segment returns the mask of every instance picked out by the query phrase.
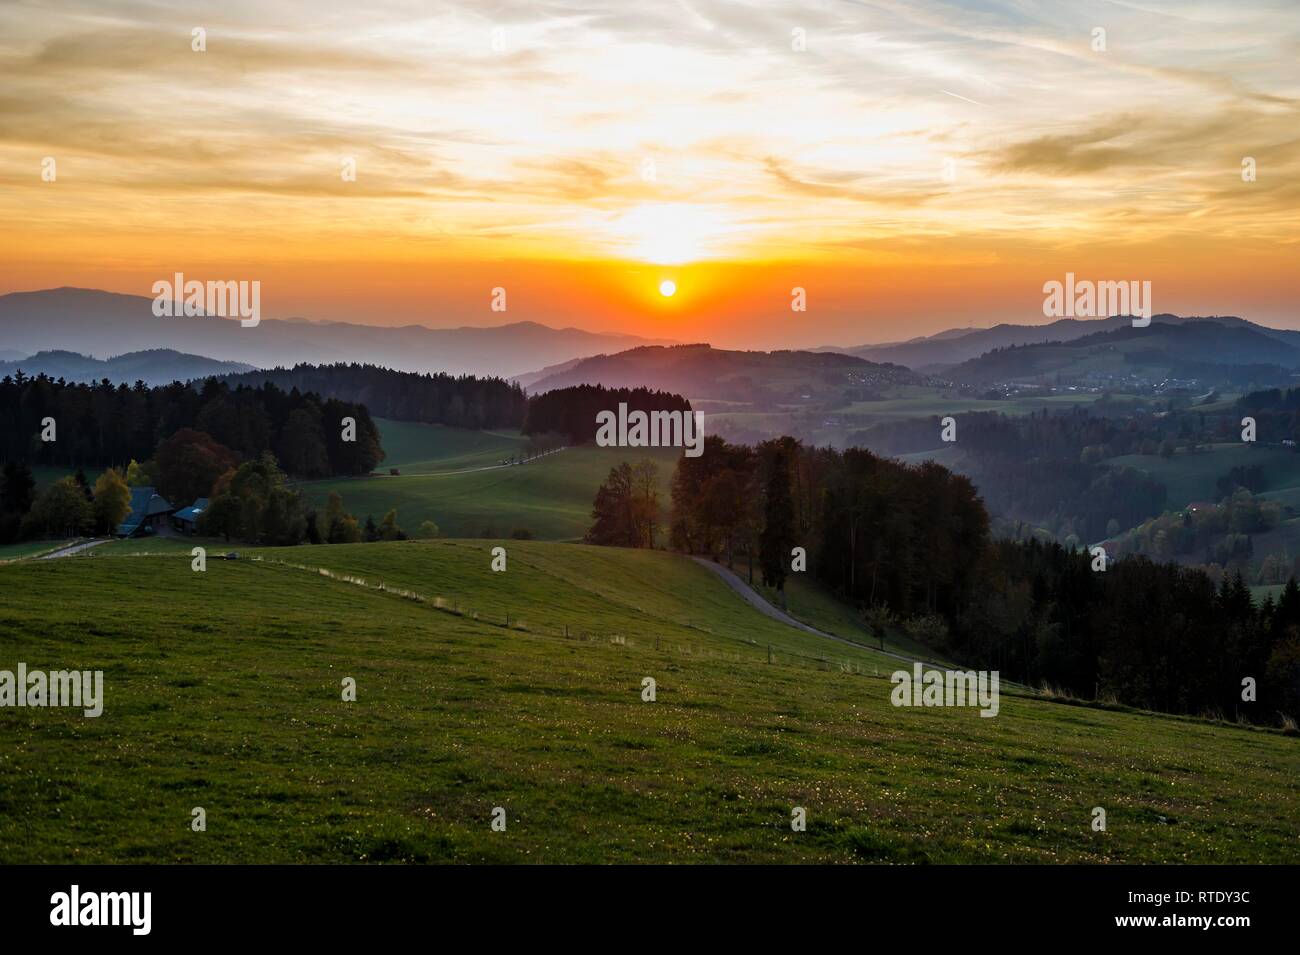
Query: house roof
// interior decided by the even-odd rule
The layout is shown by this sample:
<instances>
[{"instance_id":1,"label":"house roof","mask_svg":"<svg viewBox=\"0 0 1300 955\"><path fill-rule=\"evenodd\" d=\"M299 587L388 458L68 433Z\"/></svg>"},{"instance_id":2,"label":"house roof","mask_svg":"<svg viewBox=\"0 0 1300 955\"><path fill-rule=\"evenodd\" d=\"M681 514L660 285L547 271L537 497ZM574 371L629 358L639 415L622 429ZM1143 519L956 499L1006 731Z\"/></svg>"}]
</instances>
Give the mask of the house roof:
<instances>
[{"instance_id":1,"label":"house roof","mask_svg":"<svg viewBox=\"0 0 1300 955\"><path fill-rule=\"evenodd\" d=\"M209 502L207 498L199 498L191 505L176 512L175 519L190 522L196 522L198 518L208 506Z\"/></svg>"},{"instance_id":2,"label":"house roof","mask_svg":"<svg viewBox=\"0 0 1300 955\"><path fill-rule=\"evenodd\" d=\"M156 514L171 512L175 508L152 487L136 487L131 489L131 512L118 527L117 535L129 536L134 533L145 519Z\"/></svg>"}]
</instances>

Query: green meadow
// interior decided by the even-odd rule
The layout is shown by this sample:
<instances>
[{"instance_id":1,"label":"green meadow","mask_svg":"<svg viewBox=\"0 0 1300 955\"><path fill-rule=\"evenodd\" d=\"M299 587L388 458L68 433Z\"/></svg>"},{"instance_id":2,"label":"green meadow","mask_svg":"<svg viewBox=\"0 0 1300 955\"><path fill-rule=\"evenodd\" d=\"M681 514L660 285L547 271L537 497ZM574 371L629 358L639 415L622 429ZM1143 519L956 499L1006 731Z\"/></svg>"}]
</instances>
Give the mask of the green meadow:
<instances>
[{"instance_id":1,"label":"green meadow","mask_svg":"<svg viewBox=\"0 0 1300 955\"><path fill-rule=\"evenodd\" d=\"M960 470L960 465L965 455L964 450L953 444L946 444L943 448L895 455L897 459L905 463L915 465L930 461L940 464L953 470Z\"/></svg>"},{"instance_id":2,"label":"green meadow","mask_svg":"<svg viewBox=\"0 0 1300 955\"><path fill-rule=\"evenodd\" d=\"M240 552L244 546L234 542L226 542L218 538L209 538L194 536L155 536L150 535L133 538L109 540L73 555L71 559L105 556L134 556L168 554L183 554L188 557L195 546L202 546L210 554L222 554L232 551Z\"/></svg>"},{"instance_id":3,"label":"green meadow","mask_svg":"<svg viewBox=\"0 0 1300 955\"><path fill-rule=\"evenodd\" d=\"M323 509L331 491L339 492L347 510L363 521L368 514L379 521L388 510L396 507L398 522L408 533L415 533L422 521L433 520L446 537L508 537L516 530L526 530L538 539L579 540L591 524L591 508L597 490L611 469L624 461L653 460L659 465L661 497L665 504L678 449L600 448L588 445L564 449L524 464L474 471L432 470L435 458L423 452L424 473L412 473L398 465L403 474L325 480L302 484L303 490L318 509ZM381 432L387 449L389 431Z\"/></svg>"},{"instance_id":4,"label":"green meadow","mask_svg":"<svg viewBox=\"0 0 1300 955\"><path fill-rule=\"evenodd\" d=\"M73 543L74 539L56 540L24 541L0 545L0 561L16 560L37 557Z\"/></svg>"},{"instance_id":5,"label":"green meadow","mask_svg":"<svg viewBox=\"0 0 1300 955\"><path fill-rule=\"evenodd\" d=\"M1027 396L998 399L965 396L949 388L926 385L900 385L884 389L879 399L803 407L796 405L755 409L750 406L714 401L705 401L711 430L742 429L746 432L774 436L789 432L793 422L797 422L799 431L815 444L848 445L865 428L883 422L978 412L995 412L1011 416L1023 416L1049 409L1055 411L1105 402L1115 405L1142 404L1144 399L1128 394L1069 393L1032 397Z\"/></svg>"},{"instance_id":6,"label":"green meadow","mask_svg":"<svg viewBox=\"0 0 1300 955\"><path fill-rule=\"evenodd\" d=\"M893 660L781 626L744 604L703 566L673 554L530 542L461 540L267 549L193 573L187 553L15 562L0 566L0 669L102 669L105 680L104 714L95 720L65 709L0 709L0 862L1194 862L1300 862L1300 741L1272 731L1052 702L1003 690L999 715L982 719L975 708L897 708L889 702ZM507 548L506 572L489 569L494 545ZM807 832L791 831L792 808L807 810ZM1107 831L1092 831L1093 808L1106 809ZM190 828L195 806L206 811L206 832ZM507 813L504 833L489 826L496 806ZM356 702L340 698L345 677L356 681ZM655 702L641 699L646 676L657 681Z\"/></svg>"},{"instance_id":7,"label":"green meadow","mask_svg":"<svg viewBox=\"0 0 1300 955\"><path fill-rule=\"evenodd\" d=\"M990 411L1011 415L1025 415L1047 409L1060 409L1096 403L1103 396L1095 393L1073 393L1034 397L1019 397L1007 399L987 399L966 397L931 388L908 387L897 389L895 393L879 401L856 401L838 409L836 413L849 413L872 416L881 420Z\"/></svg>"},{"instance_id":8,"label":"green meadow","mask_svg":"<svg viewBox=\"0 0 1300 955\"><path fill-rule=\"evenodd\" d=\"M445 426L376 418L374 422L379 430L386 456L380 470L397 467L405 474L426 474L498 465L504 460L524 452L529 439L517 433L470 430Z\"/></svg>"},{"instance_id":9,"label":"green meadow","mask_svg":"<svg viewBox=\"0 0 1300 955\"><path fill-rule=\"evenodd\" d=\"M36 466L31 468L37 491L43 490L64 477L75 474L76 468L68 468L56 466ZM102 472L103 468L85 468L83 471L89 484L93 487L94 483Z\"/></svg>"},{"instance_id":10,"label":"green meadow","mask_svg":"<svg viewBox=\"0 0 1300 955\"><path fill-rule=\"evenodd\" d=\"M1168 490L1167 507L1171 510L1179 510L1195 500L1217 502L1220 498L1215 483L1235 466L1261 466L1268 482L1262 497L1284 500L1300 488L1300 454L1281 448L1256 446L1237 442L1211 445L1208 450L1192 452L1181 449L1167 459L1158 455L1127 455L1108 459L1108 464L1132 467L1144 471L1165 484Z\"/></svg>"}]
</instances>

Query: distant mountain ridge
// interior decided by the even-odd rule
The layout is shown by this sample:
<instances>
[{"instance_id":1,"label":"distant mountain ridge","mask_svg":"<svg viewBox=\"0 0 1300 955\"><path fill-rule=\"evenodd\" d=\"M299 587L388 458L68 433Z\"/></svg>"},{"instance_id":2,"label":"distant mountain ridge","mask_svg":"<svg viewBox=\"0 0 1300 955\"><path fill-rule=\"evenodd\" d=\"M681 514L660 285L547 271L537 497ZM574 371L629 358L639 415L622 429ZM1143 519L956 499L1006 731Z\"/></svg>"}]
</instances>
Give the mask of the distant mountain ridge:
<instances>
[{"instance_id":1,"label":"distant mountain ridge","mask_svg":"<svg viewBox=\"0 0 1300 955\"><path fill-rule=\"evenodd\" d=\"M1265 334L1263 328L1246 322L1224 323L1209 320L1184 320L1134 328L1130 324L1069 340L1008 346L990 351L944 370L943 375L956 383L974 386L1012 382L1118 382L1123 378L1153 380L1160 377L1193 379L1215 384L1270 385L1288 381L1294 369L1300 368L1300 333L1293 333L1295 342L1287 342L1284 336Z\"/></svg>"},{"instance_id":2,"label":"distant mountain ridge","mask_svg":"<svg viewBox=\"0 0 1300 955\"><path fill-rule=\"evenodd\" d=\"M1131 316L1113 316L1099 319L1061 319L1042 325L1022 325L1006 323L983 329L952 329L911 340L845 348L823 348L876 361L900 364L918 371L933 373L976 358L994 349L1051 342L1067 342L1098 333L1132 326ZM1210 322L1227 326L1243 326L1287 344L1300 346L1300 331L1269 328L1235 316L1184 317L1162 312L1152 317L1152 324L1175 324L1195 322Z\"/></svg>"},{"instance_id":3,"label":"distant mountain ridge","mask_svg":"<svg viewBox=\"0 0 1300 955\"><path fill-rule=\"evenodd\" d=\"M15 361L0 361L0 376L13 375L20 370L29 377L43 373L52 378L81 383L92 383L107 379L116 383L134 384L139 379L150 385L160 385L217 375L224 375L251 371L253 366L237 362L220 361L196 355L185 354L169 349L152 349L127 353L103 360L64 350L43 351Z\"/></svg>"},{"instance_id":4,"label":"distant mountain ridge","mask_svg":"<svg viewBox=\"0 0 1300 955\"><path fill-rule=\"evenodd\" d=\"M163 318L152 315L152 298L85 289L63 288L0 295L0 348L29 352L59 349L100 357L160 347L258 368L343 362L371 363L402 371L508 376L573 359L648 344L667 344L671 342L618 334L600 334L573 328L558 329L528 321L489 327L430 328L419 324L393 327L334 322L264 319L255 327L242 328L239 322L214 316Z\"/></svg>"}]
</instances>

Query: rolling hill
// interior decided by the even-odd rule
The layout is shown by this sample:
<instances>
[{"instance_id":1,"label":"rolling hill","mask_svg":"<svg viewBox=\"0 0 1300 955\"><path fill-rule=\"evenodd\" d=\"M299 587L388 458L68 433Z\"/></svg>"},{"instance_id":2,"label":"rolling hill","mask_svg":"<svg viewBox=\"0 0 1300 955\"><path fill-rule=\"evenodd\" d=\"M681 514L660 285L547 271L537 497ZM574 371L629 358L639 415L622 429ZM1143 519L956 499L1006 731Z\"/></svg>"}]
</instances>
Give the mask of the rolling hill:
<instances>
[{"instance_id":1,"label":"rolling hill","mask_svg":"<svg viewBox=\"0 0 1300 955\"><path fill-rule=\"evenodd\" d=\"M1131 317L1114 316L1102 319L1062 319L1039 325L1001 324L988 328L954 329L905 341L826 350L836 350L874 361L900 364L922 372L935 373L978 357L995 349L1053 342L1068 342L1101 332L1131 327ZM1198 322L1211 322L1228 327L1245 327L1291 346L1300 347L1300 331L1270 328L1233 316L1185 318L1165 313L1152 316L1152 326Z\"/></svg>"},{"instance_id":2,"label":"rolling hill","mask_svg":"<svg viewBox=\"0 0 1300 955\"><path fill-rule=\"evenodd\" d=\"M526 389L533 390L532 386L536 383L552 376L556 376L568 371L581 362L583 358L575 358L564 362L549 366L536 371L516 376L513 380L517 382Z\"/></svg>"},{"instance_id":3,"label":"rolling hill","mask_svg":"<svg viewBox=\"0 0 1300 955\"><path fill-rule=\"evenodd\" d=\"M1241 387L1276 385L1290 381L1291 370L1300 365L1300 343L1292 344L1243 324L1227 325L1207 320L1152 324L1144 328L1124 327L1067 341L1014 346L992 351L948 369L944 375L957 383L974 386L1003 382L1078 383L1108 384L1117 387L1143 382L1155 384L1166 378L1195 380L1199 386L1218 385Z\"/></svg>"},{"instance_id":4,"label":"rolling hill","mask_svg":"<svg viewBox=\"0 0 1300 955\"><path fill-rule=\"evenodd\" d=\"M426 519L436 523L445 537L507 537L516 530L526 530L540 540L580 540L591 524L591 509L596 492L611 468L623 462L648 458L658 465L662 499L667 502L668 487L680 448L627 449L589 445L568 448L521 464L502 465L503 461L524 456L529 440L518 433L477 431L375 418L387 456L378 475L303 482L300 487L317 509L323 509L331 492L339 493L347 510L363 521L370 514L378 522L389 509L396 508L399 525L412 535ZM401 472L397 477L386 473L391 467Z\"/></svg>"},{"instance_id":5,"label":"rolling hill","mask_svg":"<svg viewBox=\"0 0 1300 955\"><path fill-rule=\"evenodd\" d=\"M830 352L790 351L736 351L717 349L703 343L668 347L646 346L585 359L533 381L529 389L533 394L578 384L602 384L608 387L635 387L640 385L684 395L689 398L760 404L802 403L811 400L840 399L846 390L865 390L892 385L920 383L923 379L906 369Z\"/></svg>"},{"instance_id":6,"label":"rolling hill","mask_svg":"<svg viewBox=\"0 0 1300 955\"><path fill-rule=\"evenodd\" d=\"M476 430L375 418L386 454L382 469L397 468L405 475L452 472L500 464L503 460L523 453L529 440L518 433Z\"/></svg>"},{"instance_id":7,"label":"rolling hill","mask_svg":"<svg viewBox=\"0 0 1300 955\"><path fill-rule=\"evenodd\" d=\"M507 541L508 571L490 572L489 542L446 541L276 549L191 572L189 556L71 558L0 565L0 588L27 596L4 605L0 639L5 664L20 660L34 670L79 666L104 671L104 712L93 720L65 708L0 712L0 837L8 862L841 862L1294 862L1300 750L1279 732L1058 703L1003 690L999 716L985 720L972 708L900 708L890 705L892 661L781 626L744 604L704 567L670 554ZM806 809L807 832L791 832L792 807ZM1097 805L1108 811L1107 832L1090 826ZM190 829L195 806L206 811L207 832ZM507 814L504 833L489 826L496 806ZM345 677L356 681L356 702L341 699ZM654 703L641 698L646 676L657 682Z\"/></svg>"},{"instance_id":8,"label":"rolling hill","mask_svg":"<svg viewBox=\"0 0 1300 955\"><path fill-rule=\"evenodd\" d=\"M209 316L186 318L154 317L151 298L73 287L0 295L0 347L29 352L74 347L81 353L100 356L145 349L167 348L261 368L304 363L363 362L405 371L511 376L542 365L648 343L633 336L598 334L571 328L555 329L530 321L490 327L433 328L420 325L385 327L349 323L263 318L256 327L243 328L238 321Z\"/></svg>"},{"instance_id":9,"label":"rolling hill","mask_svg":"<svg viewBox=\"0 0 1300 955\"><path fill-rule=\"evenodd\" d=\"M590 525L593 499L609 470L624 461L653 460L658 466L662 499L666 504L669 485L680 448L627 449L587 445L569 448L520 464L501 464L524 456L530 440L518 433L471 430L375 418L387 456L376 475L304 481L298 485L317 509L324 509L331 491L339 493L347 510L363 521L368 514L379 521L387 511L396 507L399 524L412 535L426 519L436 523L445 537L509 536L514 530L526 530L541 540L580 540ZM44 488L72 472L68 468L42 467L35 470L38 487ZM93 484L102 469L86 468L87 479ZM398 476L389 475L390 468L401 472Z\"/></svg>"},{"instance_id":10,"label":"rolling hill","mask_svg":"<svg viewBox=\"0 0 1300 955\"><path fill-rule=\"evenodd\" d=\"M1190 503L1201 501L1217 502L1222 497L1215 484L1235 467L1261 467L1266 477L1265 498L1300 488L1300 455L1289 449L1234 442L1222 444L1207 445L1196 451L1181 449L1169 456L1132 454L1107 459L1106 463L1114 466L1135 468L1163 483L1168 489L1168 505L1171 510L1181 510Z\"/></svg>"},{"instance_id":11,"label":"rolling hill","mask_svg":"<svg viewBox=\"0 0 1300 955\"><path fill-rule=\"evenodd\" d=\"M623 462L648 458L658 464L661 493L666 501L667 488L680 448L629 449L586 445L565 449L530 462L501 467L499 461L521 447L510 442L485 450L474 470L411 470L401 462L383 462L402 471L402 475L330 479L305 483L302 488L317 508L323 508L330 492L339 492L347 510L363 520L370 514L378 521L391 508L396 508L399 524L412 534L424 520L434 521L445 535L459 537L508 536L518 529L542 540L579 540L590 526L594 495L611 468Z\"/></svg>"},{"instance_id":12,"label":"rolling hill","mask_svg":"<svg viewBox=\"0 0 1300 955\"><path fill-rule=\"evenodd\" d=\"M86 383L107 379L115 383L132 383L142 379L147 385L160 385L217 375L235 374L252 370L252 366L237 362L219 361L196 355L183 354L169 349L154 349L145 351L127 353L103 360L67 351L45 351L11 362L0 362L0 377L20 371L29 376L44 373L53 378Z\"/></svg>"}]
</instances>

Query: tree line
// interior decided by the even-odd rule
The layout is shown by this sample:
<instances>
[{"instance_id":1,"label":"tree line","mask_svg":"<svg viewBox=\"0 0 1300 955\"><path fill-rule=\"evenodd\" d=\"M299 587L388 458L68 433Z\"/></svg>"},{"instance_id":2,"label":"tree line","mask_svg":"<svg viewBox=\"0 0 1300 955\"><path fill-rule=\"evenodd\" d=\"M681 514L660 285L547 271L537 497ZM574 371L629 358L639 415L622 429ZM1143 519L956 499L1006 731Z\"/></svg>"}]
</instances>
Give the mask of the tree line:
<instances>
[{"instance_id":1,"label":"tree line","mask_svg":"<svg viewBox=\"0 0 1300 955\"><path fill-rule=\"evenodd\" d=\"M948 613L961 605L969 586L971 557L983 547L988 537L988 517L970 480L931 462L913 467L862 449L813 448L787 436L753 446L731 445L711 435L700 458L680 458L673 478L670 545L683 552L746 560L751 578L756 561L765 583L781 591L792 564L792 548L802 548L809 572L849 601L864 607L889 606L898 614Z\"/></svg>"},{"instance_id":2,"label":"tree line","mask_svg":"<svg viewBox=\"0 0 1300 955\"><path fill-rule=\"evenodd\" d=\"M368 473L384 458L378 432L365 405L293 389L287 392L269 382L255 387L230 385L213 377L196 383L149 387L138 381L133 387L104 380L95 384L70 383L43 375L27 377L20 373L0 379L0 458L31 464L68 467L126 467L129 461L151 459L164 441L183 431L204 437L195 439L217 455L230 454L247 461L271 450L289 473L305 478ZM53 420L53 440L42 440L48 418ZM346 418L356 423L352 429L345 427Z\"/></svg>"},{"instance_id":3,"label":"tree line","mask_svg":"<svg viewBox=\"0 0 1300 955\"><path fill-rule=\"evenodd\" d=\"M470 429L519 428L524 418L526 401L524 391L518 384L494 377L402 372L370 364L342 363L319 365L301 363L290 369L282 368L223 376L221 380L234 385L255 385L269 381L284 391L294 389L365 406L374 416L397 420L439 424Z\"/></svg>"},{"instance_id":4,"label":"tree line","mask_svg":"<svg viewBox=\"0 0 1300 955\"><path fill-rule=\"evenodd\" d=\"M607 388L602 385L583 384L554 390L529 397L521 431L530 435L550 432L564 435L575 444L593 441L597 433L596 415L603 411L617 412L620 404L626 404L629 411L679 411L687 414L692 410L689 401L679 395L647 388Z\"/></svg>"},{"instance_id":5,"label":"tree line","mask_svg":"<svg viewBox=\"0 0 1300 955\"><path fill-rule=\"evenodd\" d=\"M112 468L99 475L92 489L83 470L57 480L38 494L31 468L25 463L10 461L0 467L0 545L30 538L73 538L92 533L112 533L130 512L131 491L122 472Z\"/></svg>"},{"instance_id":6,"label":"tree line","mask_svg":"<svg viewBox=\"0 0 1300 955\"><path fill-rule=\"evenodd\" d=\"M1241 575L1226 576L1218 588L1203 570L1136 556L1114 562L1102 573L1094 569L1091 555L1053 543L996 541L979 558L976 581L965 607L954 617L940 649L957 655L971 665L1000 669L1008 677L1036 685L1047 683L1082 698L1111 698L1122 703L1174 713L1221 713L1229 718L1260 713L1296 715L1300 710L1300 592L1293 577L1276 603L1270 596L1257 607Z\"/></svg>"},{"instance_id":7,"label":"tree line","mask_svg":"<svg viewBox=\"0 0 1300 955\"><path fill-rule=\"evenodd\" d=\"M960 470L975 482L989 510L1000 517L1044 527L1062 542L1093 543L1163 512L1169 503L1166 485L1135 468L1116 466L1108 460L1121 455L1173 453L1176 439L1189 441L1202 432L1195 416L1185 415L1177 421L1142 414L1120 419L1094 414L1083 408L1064 412L1038 412L1016 417L985 411L956 415L956 443L944 444L940 439L942 428L938 418L891 422L853 436L853 440L881 453L898 454L953 447L960 456Z\"/></svg>"},{"instance_id":8,"label":"tree line","mask_svg":"<svg viewBox=\"0 0 1300 955\"><path fill-rule=\"evenodd\" d=\"M751 583L757 570L764 584L782 593L793 564L792 549L802 548L807 570L851 602L867 606L891 606L898 614L955 613L968 590L973 556L979 553L988 537L988 517L970 481L930 462L914 467L858 449L811 448L788 436L749 446L729 443L717 435L708 435L700 457L679 457L671 482L667 545L678 551L743 563ZM626 546L656 546L648 527L658 499L645 463L613 469L596 496L589 542Z\"/></svg>"},{"instance_id":9,"label":"tree line","mask_svg":"<svg viewBox=\"0 0 1300 955\"><path fill-rule=\"evenodd\" d=\"M269 451L222 474L214 484L208 506L198 518L196 531L202 535L268 546L284 546L302 543L329 544L405 540L409 535L398 525L396 509L390 509L377 524L372 515L367 515L364 524L345 510L341 496L336 492L329 493L324 513L318 511L289 480ZM419 537L436 537L439 529L431 521L426 521L420 526Z\"/></svg>"}]
</instances>

